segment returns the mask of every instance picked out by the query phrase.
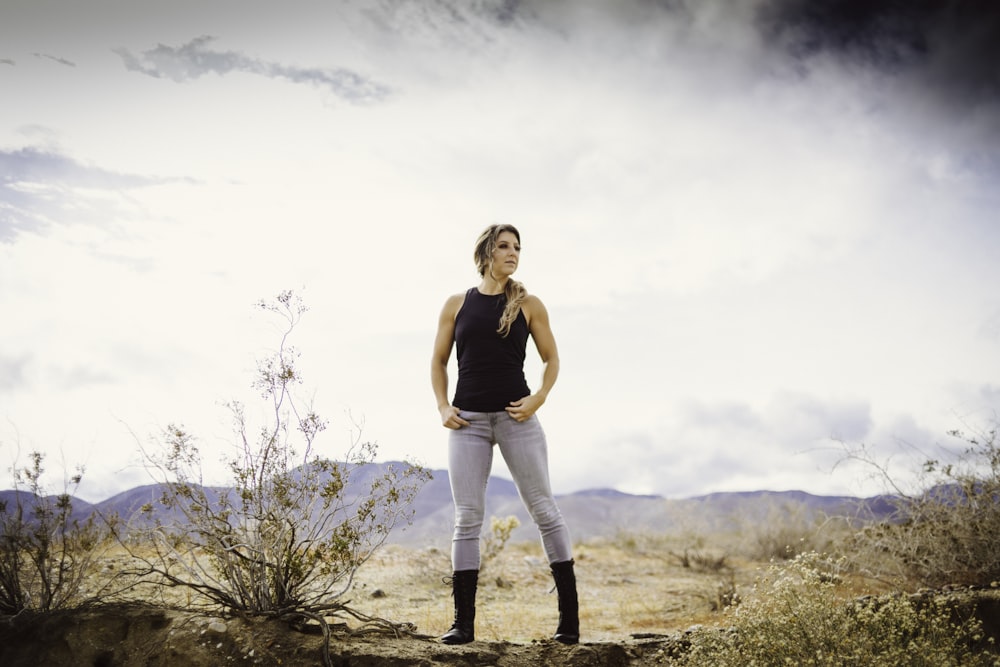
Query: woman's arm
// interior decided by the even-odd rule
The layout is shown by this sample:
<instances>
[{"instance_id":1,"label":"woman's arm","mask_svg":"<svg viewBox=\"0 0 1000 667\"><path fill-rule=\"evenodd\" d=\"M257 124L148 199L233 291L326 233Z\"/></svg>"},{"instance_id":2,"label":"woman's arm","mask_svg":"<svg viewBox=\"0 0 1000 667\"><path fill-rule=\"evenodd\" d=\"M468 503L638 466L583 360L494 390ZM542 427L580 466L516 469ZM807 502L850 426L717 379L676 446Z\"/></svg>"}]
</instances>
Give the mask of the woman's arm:
<instances>
[{"instance_id":1,"label":"woman's arm","mask_svg":"<svg viewBox=\"0 0 1000 667\"><path fill-rule=\"evenodd\" d=\"M451 405L448 396L448 377L447 368L454 342L455 318L464 301L464 294L450 296L440 313L438 328L434 343L431 365L431 382L443 426L454 429L469 425L467 421L458 416L458 409Z\"/></svg>"},{"instance_id":2,"label":"woman's arm","mask_svg":"<svg viewBox=\"0 0 1000 667\"><path fill-rule=\"evenodd\" d=\"M557 347L551 328L547 311L541 300L530 294L521 306L528 324L529 330L543 364L542 386L534 393L517 401L513 401L506 411L517 421L524 421L537 411L544 403L558 376L559 370L559 359Z\"/></svg>"}]
</instances>

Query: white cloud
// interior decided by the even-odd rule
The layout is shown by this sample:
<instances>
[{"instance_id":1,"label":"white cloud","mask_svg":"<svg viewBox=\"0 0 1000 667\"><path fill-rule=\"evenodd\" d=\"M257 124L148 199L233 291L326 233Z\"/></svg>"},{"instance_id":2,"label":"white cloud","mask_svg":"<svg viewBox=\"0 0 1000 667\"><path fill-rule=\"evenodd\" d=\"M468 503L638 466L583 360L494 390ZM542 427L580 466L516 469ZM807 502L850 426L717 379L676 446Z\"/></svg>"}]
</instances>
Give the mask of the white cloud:
<instances>
[{"instance_id":1,"label":"white cloud","mask_svg":"<svg viewBox=\"0 0 1000 667\"><path fill-rule=\"evenodd\" d=\"M387 87L360 74L346 69L306 68L289 66L250 57L236 51L221 51L208 48L213 40L212 36L200 36L181 46L175 47L160 44L153 49L144 51L140 58L125 48L115 49L128 70L139 72L157 78L164 77L179 82L199 78L208 74L216 74L222 76L236 72L243 72L271 78L285 79L295 83L306 83L324 87L346 100L359 103L376 102L390 93Z\"/></svg>"}]
</instances>

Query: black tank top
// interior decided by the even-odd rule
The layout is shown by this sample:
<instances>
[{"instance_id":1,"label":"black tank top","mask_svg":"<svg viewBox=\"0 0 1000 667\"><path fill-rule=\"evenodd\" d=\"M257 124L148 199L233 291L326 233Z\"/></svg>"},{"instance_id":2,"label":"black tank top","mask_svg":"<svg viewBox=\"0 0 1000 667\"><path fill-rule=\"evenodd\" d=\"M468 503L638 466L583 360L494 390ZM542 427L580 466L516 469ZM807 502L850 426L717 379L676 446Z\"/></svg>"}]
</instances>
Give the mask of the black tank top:
<instances>
[{"instance_id":1,"label":"black tank top","mask_svg":"<svg viewBox=\"0 0 1000 667\"><path fill-rule=\"evenodd\" d=\"M464 302L455 318L455 338L457 350L458 376L453 405L463 410L478 412L502 412L510 403L530 394L523 370L529 328L523 312L519 311L507 337L497 333L500 317L506 304L506 295L483 295L474 287L467 291Z\"/></svg>"}]
</instances>

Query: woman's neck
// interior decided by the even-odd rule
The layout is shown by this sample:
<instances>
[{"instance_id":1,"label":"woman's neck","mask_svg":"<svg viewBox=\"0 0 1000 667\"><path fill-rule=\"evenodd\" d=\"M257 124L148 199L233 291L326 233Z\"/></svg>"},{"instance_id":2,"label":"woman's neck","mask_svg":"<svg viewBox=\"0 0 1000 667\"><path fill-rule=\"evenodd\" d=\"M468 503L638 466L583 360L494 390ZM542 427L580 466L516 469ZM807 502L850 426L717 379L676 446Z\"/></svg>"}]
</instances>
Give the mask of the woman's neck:
<instances>
[{"instance_id":1,"label":"woman's neck","mask_svg":"<svg viewBox=\"0 0 1000 667\"><path fill-rule=\"evenodd\" d=\"M488 295L496 295L504 293L509 279L499 280L489 275L484 275L478 288L481 293Z\"/></svg>"}]
</instances>

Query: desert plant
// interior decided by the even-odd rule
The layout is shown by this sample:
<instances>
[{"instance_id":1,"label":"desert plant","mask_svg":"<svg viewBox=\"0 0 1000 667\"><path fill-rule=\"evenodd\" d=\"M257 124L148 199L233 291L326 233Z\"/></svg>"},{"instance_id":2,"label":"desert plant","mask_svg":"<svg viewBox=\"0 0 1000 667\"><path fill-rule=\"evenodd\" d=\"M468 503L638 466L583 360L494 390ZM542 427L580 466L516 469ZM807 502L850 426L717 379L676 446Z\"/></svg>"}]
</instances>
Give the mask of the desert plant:
<instances>
[{"instance_id":1,"label":"desert plant","mask_svg":"<svg viewBox=\"0 0 1000 667\"><path fill-rule=\"evenodd\" d=\"M12 500L0 501L0 613L15 614L25 610L46 611L78 605L95 596L99 598L103 588L93 588L90 596L84 594L86 576L93 574L92 567L107 544L112 525L92 515L82 520L74 515L73 492L81 482L83 470L79 469L64 485L63 492L49 496L44 485L44 454L34 451L29 454L30 462L27 466L11 468L15 487Z\"/></svg>"},{"instance_id":2,"label":"desert plant","mask_svg":"<svg viewBox=\"0 0 1000 667\"><path fill-rule=\"evenodd\" d=\"M937 667L944 665L966 666L993 665L997 656L976 648L984 642L980 622L974 619L956 619L953 609L936 599L916 601L906 595L889 595L852 601L844 596L841 572L845 565L843 561L834 561L808 551L785 563L772 565L731 615L731 625L724 629L700 627L690 634L691 647L681 663L690 666L712 665L717 667L799 665L832 667L860 665L894 667L898 665Z\"/></svg>"},{"instance_id":3,"label":"desert plant","mask_svg":"<svg viewBox=\"0 0 1000 667\"><path fill-rule=\"evenodd\" d=\"M997 439L997 426L995 422L987 429L971 433L953 431L948 434L962 443L959 453L944 460L927 457L918 473L917 492L907 492L891 474L887 465L878 463L863 447L852 450L850 455L874 468L891 491L887 497L894 511L887 519L872 523L859 531L849 548L858 554L858 564L877 577L913 587L938 587L949 584L986 586L1000 580L1000 443Z\"/></svg>"},{"instance_id":4,"label":"desert plant","mask_svg":"<svg viewBox=\"0 0 1000 667\"><path fill-rule=\"evenodd\" d=\"M722 552L715 552L704 549L699 542L697 546L685 546L682 551L670 551L666 552L683 568L703 572L719 572L731 569L727 555Z\"/></svg>"},{"instance_id":5,"label":"desert plant","mask_svg":"<svg viewBox=\"0 0 1000 667\"><path fill-rule=\"evenodd\" d=\"M503 551L513 532L521 524L515 515L510 515L504 518L490 517L490 533L485 537L481 554L480 570L481 574L498 558Z\"/></svg>"},{"instance_id":6,"label":"desert plant","mask_svg":"<svg viewBox=\"0 0 1000 667\"><path fill-rule=\"evenodd\" d=\"M302 380L295 362L299 355L287 340L307 308L292 292L282 292L274 302L259 302L258 307L281 318L285 327L277 351L259 362L254 385L264 402L263 426L252 429L243 403L229 402L237 453L227 462L233 485L222 488L203 484L203 460L195 438L181 426L169 425L160 441L162 450L143 453L164 490L159 502L178 519L157 521L146 533L147 543L132 552L145 563L147 577L158 585L177 586L192 592L201 603L231 611L284 619L311 618L325 626L324 615L343 611L367 622L381 623L351 610L342 598L350 588L356 572L384 542L394 525L411 517L410 501L430 474L417 465L379 466L374 463L377 446L361 441L356 429L346 455L340 462L321 457L314 450L314 442L327 424L310 406L303 406L293 390Z\"/></svg>"},{"instance_id":7,"label":"desert plant","mask_svg":"<svg viewBox=\"0 0 1000 667\"><path fill-rule=\"evenodd\" d=\"M720 612L725 610L740 603L741 597L738 591L736 583L735 573L731 570L725 574L725 578L716 581L714 586L705 590L705 592L699 593L699 597L705 599L711 612Z\"/></svg>"},{"instance_id":8,"label":"desert plant","mask_svg":"<svg viewBox=\"0 0 1000 667\"><path fill-rule=\"evenodd\" d=\"M789 560L802 553L810 551L825 551L845 534L841 521L810 509L806 504L799 502L772 502L764 511L763 515L741 516L742 534L746 536L745 550L749 557L766 562L772 560Z\"/></svg>"}]
</instances>

